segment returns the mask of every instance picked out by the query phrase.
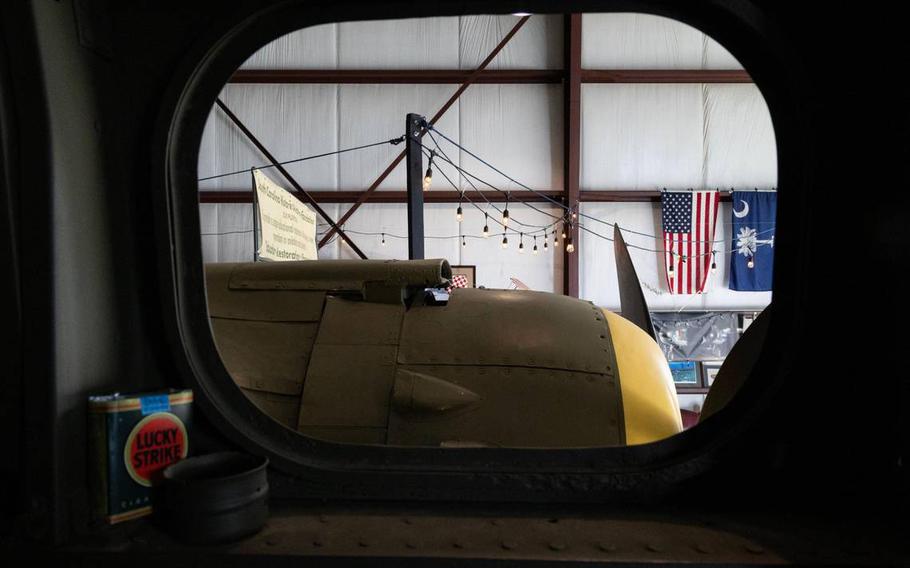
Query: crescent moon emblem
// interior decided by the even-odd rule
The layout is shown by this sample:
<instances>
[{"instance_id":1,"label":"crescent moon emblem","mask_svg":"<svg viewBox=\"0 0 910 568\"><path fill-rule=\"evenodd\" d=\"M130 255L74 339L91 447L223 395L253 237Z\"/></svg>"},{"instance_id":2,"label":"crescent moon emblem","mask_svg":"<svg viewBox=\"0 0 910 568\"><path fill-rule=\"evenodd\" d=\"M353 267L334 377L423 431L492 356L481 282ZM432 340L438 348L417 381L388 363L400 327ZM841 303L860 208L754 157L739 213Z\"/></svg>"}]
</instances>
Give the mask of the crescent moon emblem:
<instances>
[{"instance_id":1,"label":"crescent moon emblem","mask_svg":"<svg viewBox=\"0 0 910 568\"><path fill-rule=\"evenodd\" d=\"M734 206L733 213L736 218L742 218L748 215L749 211L749 207L748 203L743 200L740 200L744 207L742 211L736 211Z\"/></svg>"}]
</instances>

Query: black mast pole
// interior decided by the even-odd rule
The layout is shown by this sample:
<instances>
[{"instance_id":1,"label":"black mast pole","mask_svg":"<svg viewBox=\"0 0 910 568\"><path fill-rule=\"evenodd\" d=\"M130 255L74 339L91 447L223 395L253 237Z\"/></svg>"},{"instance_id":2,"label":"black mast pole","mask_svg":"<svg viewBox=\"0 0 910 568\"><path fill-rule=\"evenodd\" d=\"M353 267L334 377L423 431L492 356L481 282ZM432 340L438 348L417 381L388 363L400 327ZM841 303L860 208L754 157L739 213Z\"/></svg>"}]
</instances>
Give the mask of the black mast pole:
<instances>
[{"instance_id":1,"label":"black mast pole","mask_svg":"<svg viewBox=\"0 0 910 568\"><path fill-rule=\"evenodd\" d=\"M407 191L408 251L410 260L424 259L424 207L423 188L422 149L421 134L425 121L424 117L414 113L409 113L406 118L406 157Z\"/></svg>"}]
</instances>

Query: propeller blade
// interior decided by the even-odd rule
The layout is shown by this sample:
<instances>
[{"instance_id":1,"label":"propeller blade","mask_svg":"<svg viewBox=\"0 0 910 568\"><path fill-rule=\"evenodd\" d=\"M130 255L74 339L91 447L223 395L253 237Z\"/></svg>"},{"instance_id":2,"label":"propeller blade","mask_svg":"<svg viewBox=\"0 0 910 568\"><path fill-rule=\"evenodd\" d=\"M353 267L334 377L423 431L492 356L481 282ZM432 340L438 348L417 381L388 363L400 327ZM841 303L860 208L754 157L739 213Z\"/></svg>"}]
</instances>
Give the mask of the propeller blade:
<instances>
[{"instance_id":1,"label":"propeller blade","mask_svg":"<svg viewBox=\"0 0 910 568\"><path fill-rule=\"evenodd\" d=\"M656 341L656 337L649 310L627 247L622 236L619 224L614 224L614 250L619 288L621 315L642 329Z\"/></svg>"}]
</instances>

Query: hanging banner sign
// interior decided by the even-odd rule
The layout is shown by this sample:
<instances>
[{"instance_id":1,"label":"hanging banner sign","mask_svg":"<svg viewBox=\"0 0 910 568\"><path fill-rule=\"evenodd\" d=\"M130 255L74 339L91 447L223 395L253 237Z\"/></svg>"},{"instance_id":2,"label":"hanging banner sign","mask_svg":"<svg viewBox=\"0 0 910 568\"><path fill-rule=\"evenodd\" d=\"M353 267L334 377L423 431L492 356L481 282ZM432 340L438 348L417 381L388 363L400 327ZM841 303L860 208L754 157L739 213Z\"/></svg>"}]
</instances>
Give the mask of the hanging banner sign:
<instances>
[{"instance_id":1,"label":"hanging banner sign","mask_svg":"<svg viewBox=\"0 0 910 568\"><path fill-rule=\"evenodd\" d=\"M259 258L275 261L308 260L317 260L316 236L316 214L294 196L257 170L253 171L258 208L260 236L258 254Z\"/></svg>"}]
</instances>

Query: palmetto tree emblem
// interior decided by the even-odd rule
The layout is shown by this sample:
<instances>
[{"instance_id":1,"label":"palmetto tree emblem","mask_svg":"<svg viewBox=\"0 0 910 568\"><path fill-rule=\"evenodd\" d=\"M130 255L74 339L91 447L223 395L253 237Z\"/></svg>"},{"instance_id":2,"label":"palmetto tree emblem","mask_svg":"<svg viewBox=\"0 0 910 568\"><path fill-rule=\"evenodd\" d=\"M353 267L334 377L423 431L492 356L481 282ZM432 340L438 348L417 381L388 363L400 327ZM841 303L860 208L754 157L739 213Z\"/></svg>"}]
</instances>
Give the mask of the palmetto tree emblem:
<instances>
[{"instance_id":1,"label":"palmetto tree emblem","mask_svg":"<svg viewBox=\"0 0 910 568\"><path fill-rule=\"evenodd\" d=\"M748 227L742 227L737 236L736 246L738 247L738 253L747 257L754 255L756 248L756 233L755 229Z\"/></svg>"},{"instance_id":2,"label":"palmetto tree emblem","mask_svg":"<svg viewBox=\"0 0 910 568\"><path fill-rule=\"evenodd\" d=\"M748 227L742 227L738 234L736 244L738 253L744 256L749 257L754 256L757 246L763 244L774 246L774 239L773 235L770 239L757 239L756 229Z\"/></svg>"}]
</instances>

